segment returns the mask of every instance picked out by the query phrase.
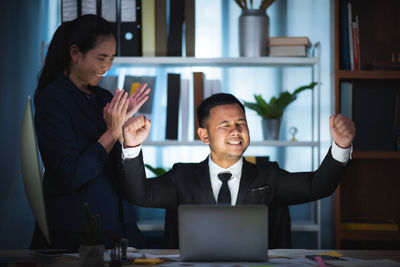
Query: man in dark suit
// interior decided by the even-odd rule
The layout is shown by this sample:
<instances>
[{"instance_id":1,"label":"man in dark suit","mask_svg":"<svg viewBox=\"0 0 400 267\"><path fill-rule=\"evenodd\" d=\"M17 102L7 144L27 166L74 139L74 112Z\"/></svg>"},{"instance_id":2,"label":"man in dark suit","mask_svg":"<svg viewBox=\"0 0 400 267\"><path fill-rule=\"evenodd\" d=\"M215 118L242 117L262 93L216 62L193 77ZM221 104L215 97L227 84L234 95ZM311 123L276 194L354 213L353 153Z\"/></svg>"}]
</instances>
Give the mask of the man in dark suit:
<instances>
[{"instance_id":1,"label":"man in dark suit","mask_svg":"<svg viewBox=\"0 0 400 267\"><path fill-rule=\"evenodd\" d=\"M282 169L274 162L256 165L248 162L242 156L250 142L249 132L243 105L232 94L215 94L203 101L199 106L197 112L200 127L198 133L200 139L210 147L210 156L201 163L176 163L170 171L159 177L152 179L146 179L140 145L146 138L150 129L151 123L143 117L135 117L128 120L123 129L124 141L123 155L124 159L124 169L126 174L125 189L126 198L131 202L141 206L172 209L176 209L179 204L225 204L232 205L255 204L265 204L271 207L303 203L329 196L336 188L343 174L346 164L350 157L352 141L355 135L354 123L344 116L339 114L330 118L330 131L334 142L320 166L315 172L308 172L290 173Z\"/></svg>"}]
</instances>

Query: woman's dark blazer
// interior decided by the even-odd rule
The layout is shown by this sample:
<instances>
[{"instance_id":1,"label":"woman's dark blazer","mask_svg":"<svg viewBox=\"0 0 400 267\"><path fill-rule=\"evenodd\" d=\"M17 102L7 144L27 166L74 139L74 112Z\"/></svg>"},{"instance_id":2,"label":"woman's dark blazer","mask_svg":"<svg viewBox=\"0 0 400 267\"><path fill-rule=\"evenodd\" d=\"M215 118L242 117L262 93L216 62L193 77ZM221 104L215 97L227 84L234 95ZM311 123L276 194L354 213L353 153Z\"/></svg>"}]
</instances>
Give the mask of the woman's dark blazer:
<instances>
[{"instance_id":1,"label":"woman's dark blazer","mask_svg":"<svg viewBox=\"0 0 400 267\"><path fill-rule=\"evenodd\" d=\"M72 81L65 75L60 75L59 78L38 94L35 100L35 126L39 147L45 170L43 183L47 216L53 246L63 248L79 246L83 211L83 203L88 202L91 214L99 214L103 241L107 244L109 236L113 234L123 234L130 239L132 245L140 246L141 235L136 225L135 207L131 204L121 200L121 179L123 172L121 165L121 146L119 142L115 144L111 152L107 154L104 148L97 140L107 130L103 117L103 107L113 98L111 93L99 87L91 87L92 93L88 95L78 89Z\"/></svg>"}]
</instances>

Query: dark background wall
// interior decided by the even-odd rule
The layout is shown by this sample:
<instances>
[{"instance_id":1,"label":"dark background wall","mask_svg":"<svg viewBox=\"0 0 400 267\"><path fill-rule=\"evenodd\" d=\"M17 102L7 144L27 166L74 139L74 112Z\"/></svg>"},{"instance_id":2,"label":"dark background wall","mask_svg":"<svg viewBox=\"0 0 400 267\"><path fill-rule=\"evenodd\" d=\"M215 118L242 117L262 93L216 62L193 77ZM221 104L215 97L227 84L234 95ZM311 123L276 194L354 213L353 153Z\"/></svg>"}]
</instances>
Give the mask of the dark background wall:
<instances>
[{"instance_id":1,"label":"dark background wall","mask_svg":"<svg viewBox=\"0 0 400 267\"><path fill-rule=\"evenodd\" d=\"M3 0L1 4L2 14L0 18L2 33L0 45L1 56L0 65L0 124L1 130L0 147L1 151L0 156L0 249L11 248L25 248L29 246L34 224L34 219L26 198L22 180L19 156L19 138L20 124L28 95L33 96L41 63L40 53L42 41L46 41L49 29L48 13L51 0Z\"/></svg>"}]
</instances>

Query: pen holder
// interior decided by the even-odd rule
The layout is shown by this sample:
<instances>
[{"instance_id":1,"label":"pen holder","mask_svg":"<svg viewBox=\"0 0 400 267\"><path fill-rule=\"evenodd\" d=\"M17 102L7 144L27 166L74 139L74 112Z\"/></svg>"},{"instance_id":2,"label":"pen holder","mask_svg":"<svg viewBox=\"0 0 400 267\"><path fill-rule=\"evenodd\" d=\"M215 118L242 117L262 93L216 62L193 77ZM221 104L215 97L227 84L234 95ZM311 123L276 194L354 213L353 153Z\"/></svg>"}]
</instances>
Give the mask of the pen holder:
<instances>
[{"instance_id":1,"label":"pen holder","mask_svg":"<svg viewBox=\"0 0 400 267\"><path fill-rule=\"evenodd\" d=\"M239 18L239 25L240 57L253 57L268 56L269 30L269 18L263 10L257 9L244 9L241 14Z\"/></svg>"}]
</instances>

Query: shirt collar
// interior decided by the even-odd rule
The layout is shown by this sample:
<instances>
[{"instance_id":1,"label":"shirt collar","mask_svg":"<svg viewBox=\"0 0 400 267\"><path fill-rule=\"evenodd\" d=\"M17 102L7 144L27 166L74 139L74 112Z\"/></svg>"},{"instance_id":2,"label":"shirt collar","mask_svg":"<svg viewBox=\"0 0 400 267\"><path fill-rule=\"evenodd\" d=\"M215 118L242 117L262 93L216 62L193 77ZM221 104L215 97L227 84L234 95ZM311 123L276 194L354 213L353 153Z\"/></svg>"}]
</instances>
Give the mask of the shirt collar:
<instances>
[{"instance_id":1,"label":"shirt collar","mask_svg":"<svg viewBox=\"0 0 400 267\"><path fill-rule=\"evenodd\" d=\"M209 156L208 163L209 164L210 176L211 179L216 178L219 173L224 172L231 172L233 176L234 179L238 179L240 180L242 172L243 161L243 157L240 158L240 160L231 166L227 168L223 168L216 164L211 158L211 156Z\"/></svg>"}]
</instances>

